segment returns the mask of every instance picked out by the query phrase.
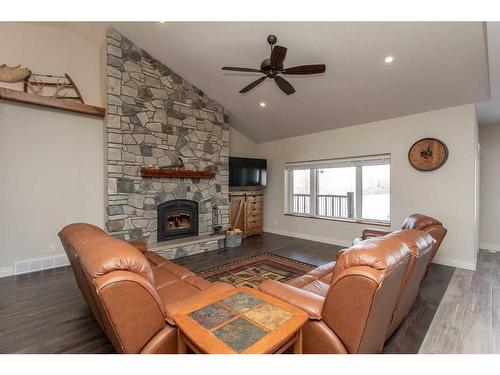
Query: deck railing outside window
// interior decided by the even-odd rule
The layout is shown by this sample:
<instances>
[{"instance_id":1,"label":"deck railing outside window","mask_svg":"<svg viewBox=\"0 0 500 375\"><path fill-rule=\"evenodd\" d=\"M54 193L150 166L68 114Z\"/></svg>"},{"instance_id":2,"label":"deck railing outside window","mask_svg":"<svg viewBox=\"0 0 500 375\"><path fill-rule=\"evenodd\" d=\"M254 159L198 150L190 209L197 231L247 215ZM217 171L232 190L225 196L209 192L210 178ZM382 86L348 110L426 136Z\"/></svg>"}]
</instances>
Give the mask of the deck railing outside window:
<instances>
[{"instance_id":1,"label":"deck railing outside window","mask_svg":"<svg viewBox=\"0 0 500 375\"><path fill-rule=\"evenodd\" d=\"M354 193L349 191L346 196L340 195L318 195L318 208L317 206L318 215L322 216L340 218L354 218L354 199L353 201Z\"/></svg>"},{"instance_id":2,"label":"deck railing outside window","mask_svg":"<svg viewBox=\"0 0 500 375\"><path fill-rule=\"evenodd\" d=\"M298 213L309 214L310 212L310 195L308 194L293 194L293 211L294 213Z\"/></svg>"},{"instance_id":3,"label":"deck railing outside window","mask_svg":"<svg viewBox=\"0 0 500 375\"><path fill-rule=\"evenodd\" d=\"M319 216L339 218L354 218L354 192L348 192L347 195L318 195L317 209L317 213ZM293 194L293 213L299 213L310 214L310 195L306 194Z\"/></svg>"}]
</instances>

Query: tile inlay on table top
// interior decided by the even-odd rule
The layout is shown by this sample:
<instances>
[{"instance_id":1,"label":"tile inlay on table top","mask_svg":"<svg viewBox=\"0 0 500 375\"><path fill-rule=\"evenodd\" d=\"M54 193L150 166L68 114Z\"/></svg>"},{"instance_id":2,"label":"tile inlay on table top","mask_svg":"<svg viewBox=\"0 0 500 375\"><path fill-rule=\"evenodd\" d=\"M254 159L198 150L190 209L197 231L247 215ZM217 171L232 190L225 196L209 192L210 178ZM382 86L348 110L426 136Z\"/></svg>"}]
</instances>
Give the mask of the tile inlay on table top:
<instances>
[{"instance_id":1,"label":"tile inlay on table top","mask_svg":"<svg viewBox=\"0 0 500 375\"><path fill-rule=\"evenodd\" d=\"M270 330L274 330L280 326L286 321L292 317L292 314L277 307L267 303L266 303L244 314L249 318Z\"/></svg>"},{"instance_id":2,"label":"tile inlay on table top","mask_svg":"<svg viewBox=\"0 0 500 375\"><path fill-rule=\"evenodd\" d=\"M214 303L197 310L189 314L192 318L205 328L207 329L211 329L236 316L230 311L222 306Z\"/></svg>"},{"instance_id":3,"label":"tile inlay on table top","mask_svg":"<svg viewBox=\"0 0 500 375\"><path fill-rule=\"evenodd\" d=\"M214 331L213 334L234 350L238 352L242 351L264 337L267 333L264 329L241 317L233 320Z\"/></svg>"},{"instance_id":4,"label":"tile inlay on table top","mask_svg":"<svg viewBox=\"0 0 500 375\"><path fill-rule=\"evenodd\" d=\"M191 312L187 315L236 352L240 352L249 347L286 322L293 317L293 314L243 291L239 292Z\"/></svg>"},{"instance_id":5,"label":"tile inlay on table top","mask_svg":"<svg viewBox=\"0 0 500 375\"><path fill-rule=\"evenodd\" d=\"M259 299L244 292L239 292L220 301L220 302L225 305L239 312L243 312L256 306L263 303L263 301Z\"/></svg>"}]
</instances>

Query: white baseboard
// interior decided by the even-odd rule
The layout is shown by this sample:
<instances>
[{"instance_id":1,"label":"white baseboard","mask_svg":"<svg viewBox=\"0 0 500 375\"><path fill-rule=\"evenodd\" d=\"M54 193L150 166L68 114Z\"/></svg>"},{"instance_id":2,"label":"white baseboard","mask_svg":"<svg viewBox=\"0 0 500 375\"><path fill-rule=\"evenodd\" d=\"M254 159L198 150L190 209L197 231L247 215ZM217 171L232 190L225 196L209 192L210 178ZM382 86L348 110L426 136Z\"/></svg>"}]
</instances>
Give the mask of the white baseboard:
<instances>
[{"instance_id":1,"label":"white baseboard","mask_svg":"<svg viewBox=\"0 0 500 375\"><path fill-rule=\"evenodd\" d=\"M352 242L350 241L329 237L323 236L310 235L310 234L294 232L276 229L274 228L264 228L264 232L268 232L270 233L293 237L302 239L335 245L344 247L348 247L352 246Z\"/></svg>"},{"instance_id":2,"label":"white baseboard","mask_svg":"<svg viewBox=\"0 0 500 375\"><path fill-rule=\"evenodd\" d=\"M474 262L467 262L460 260L456 260L458 259L444 257L437 255L436 255L433 260L432 262L437 264L449 266L468 270L474 271L476 270L476 266Z\"/></svg>"},{"instance_id":3,"label":"white baseboard","mask_svg":"<svg viewBox=\"0 0 500 375\"><path fill-rule=\"evenodd\" d=\"M0 278L5 277L11 276L14 275L14 268L12 267L8 267L4 268L0 268Z\"/></svg>"},{"instance_id":4,"label":"white baseboard","mask_svg":"<svg viewBox=\"0 0 500 375\"><path fill-rule=\"evenodd\" d=\"M499 244L487 243L481 243L480 245L480 249L491 251L500 252L500 246Z\"/></svg>"},{"instance_id":5,"label":"white baseboard","mask_svg":"<svg viewBox=\"0 0 500 375\"><path fill-rule=\"evenodd\" d=\"M69 260L65 254L56 255L47 257L36 258L25 260L15 262L13 267L1 268L0 271L0 278L5 277L39 271L49 269L61 267L69 265Z\"/></svg>"},{"instance_id":6,"label":"white baseboard","mask_svg":"<svg viewBox=\"0 0 500 375\"><path fill-rule=\"evenodd\" d=\"M283 230L273 228L265 227L264 232L299 238L307 240L331 244L344 247L348 247L352 246L352 242L345 240L329 237L312 235L304 233L300 233ZM474 271L476 267L473 262L466 262L456 259L438 256L435 256L433 263L465 269ZM500 252L500 245L499 250Z\"/></svg>"}]
</instances>

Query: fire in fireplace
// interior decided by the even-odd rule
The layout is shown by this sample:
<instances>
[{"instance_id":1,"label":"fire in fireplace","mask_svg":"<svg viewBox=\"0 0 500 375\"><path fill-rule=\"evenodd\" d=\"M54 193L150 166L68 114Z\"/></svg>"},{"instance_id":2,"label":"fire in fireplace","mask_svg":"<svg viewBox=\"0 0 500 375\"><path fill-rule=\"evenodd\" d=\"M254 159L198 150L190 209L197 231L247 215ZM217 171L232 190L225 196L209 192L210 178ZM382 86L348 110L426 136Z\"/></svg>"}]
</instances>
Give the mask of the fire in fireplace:
<instances>
[{"instance_id":1,"label":"fire in fireplace","mask_svg":"<svg viewBox=\"0 0 500 375\"><path fill-rule=\"evenodd\" d=\"M172 215L167 218L167 231L176 230L187 229L191 227L191 218L189 214L187 213L177 213Z\"/></svg>"},{"instance_id":2,"label":"fire in fireplace","mask_svg":"<svg viewBox=\"0 0 500 375\"><path fill-rule=\"evenodd\" d=\"M198 203L190 200L174 200L163 203L157 206L158 220L158 236L157 234L158 241L162 241L170 239L198 235Z\"/></svg>"}]
</instances>

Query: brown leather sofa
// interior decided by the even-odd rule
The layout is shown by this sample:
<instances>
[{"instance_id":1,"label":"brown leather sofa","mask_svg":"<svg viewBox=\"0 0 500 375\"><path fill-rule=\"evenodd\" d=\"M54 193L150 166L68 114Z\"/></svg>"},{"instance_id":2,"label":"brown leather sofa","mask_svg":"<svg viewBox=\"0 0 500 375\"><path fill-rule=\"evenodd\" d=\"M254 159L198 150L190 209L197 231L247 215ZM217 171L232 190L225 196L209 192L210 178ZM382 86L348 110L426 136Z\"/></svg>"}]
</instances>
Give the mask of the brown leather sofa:
<instances>
[{"instance_id":1,"label":"brown leather sofa","mask_svg":"<svg viewBox=\"0 0 500 375\"><path fill-rule=\"evenodd\" d=\"M434 248L433 248L429 265L432 260L438 251L439 247L447 233L447 229L443 226L441 222L431 217L420 214L412 214L405 219L402 225L401 229L415 229L423 231L431 235L436 241ZM353 245L369 238L384 236L392 232L378 229L367 228L362 231L361 236L353 240Z\"/></svg>"},{"instance_id":2,"label":"brown leather sofa","mask_svg":"<svg viewBox=\"0 0 500 375\"><path fill-rule=\"evenodd\" d=\"M217 282L213 284L195 275L190 271L148 250L142 241L128 243L110 236L99 228L88 224L71 224L61 230L59 236L70 261L78 285L96 320L118 353L177 353L177 330L171 317L181 308L194 303L202 296L210 296L234 288L228 284Z\"/></svg>"},{"instance_id":3,"label":"brown leather sofa","mask_svg":"<svg viewBox=\"0 0 500 375\"><path fill-rule=\"evenodd\" d=\"M303 276L290 280L286 284L269 279L259 285L260 290L294 305L308 313L309 319L303 330L303 353L381 353L385 341L406 316L418 293L418 288L426 269L436 241L428 234L417 230L403 230L383 237L367 239L343 251L336 262L328 263L315 269Z\"/></svg>"}]
</instances>

